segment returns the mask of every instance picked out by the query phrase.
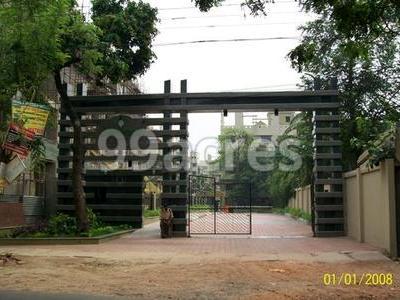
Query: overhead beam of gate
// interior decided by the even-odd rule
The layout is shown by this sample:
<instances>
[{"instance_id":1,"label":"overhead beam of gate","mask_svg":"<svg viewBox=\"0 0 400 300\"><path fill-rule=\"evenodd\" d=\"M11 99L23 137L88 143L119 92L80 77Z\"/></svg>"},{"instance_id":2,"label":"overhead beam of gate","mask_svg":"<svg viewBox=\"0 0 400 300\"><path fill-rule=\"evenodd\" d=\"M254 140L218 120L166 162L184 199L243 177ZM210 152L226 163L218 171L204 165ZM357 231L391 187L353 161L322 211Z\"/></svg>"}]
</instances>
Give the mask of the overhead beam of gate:
<instances>
[{"instance_id":1,"label":"overhead beam of gate","mask_svg":"<svg viewBox=\"0 0 400 300\"><path fill-rule=\"evenodd\" d=\"M340 105L337 98L337 91L333 90L322 90L320 91L267 92L240 92L218 93L188 93L154 94L128 95L100 96L83 96L71 97L77 112L92 112L94 107L96 112L107 112L112 108L113 112L136 112L158 113L169 111L208 112L220 112L225 109L231 111L262 111L278 109L283 110L309 110L338 108Z\"/></svg>"}]
</instances>

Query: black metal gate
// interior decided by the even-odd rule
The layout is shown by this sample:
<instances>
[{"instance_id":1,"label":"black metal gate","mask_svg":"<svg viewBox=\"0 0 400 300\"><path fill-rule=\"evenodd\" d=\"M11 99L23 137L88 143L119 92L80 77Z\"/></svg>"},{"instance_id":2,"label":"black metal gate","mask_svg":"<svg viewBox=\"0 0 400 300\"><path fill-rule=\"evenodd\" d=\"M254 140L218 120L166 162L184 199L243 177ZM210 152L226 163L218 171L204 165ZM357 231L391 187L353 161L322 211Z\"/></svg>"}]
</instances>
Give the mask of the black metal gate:
<instances>
[{"instance_id":1,"label":"black metal gate","mask_svg":"<svg viewBox=\"0 0 400 300\"><path fill-rule=\"evenodd\" d=\"M189 177L188 201L189 211L188 209L189 229L188 227L189 236L193 234L252 234L252 211L251 204L252 200L251 189L251 185L249 182L229 181L217 181L215 177L191 175Z\"/></svg>"}]
</instances>

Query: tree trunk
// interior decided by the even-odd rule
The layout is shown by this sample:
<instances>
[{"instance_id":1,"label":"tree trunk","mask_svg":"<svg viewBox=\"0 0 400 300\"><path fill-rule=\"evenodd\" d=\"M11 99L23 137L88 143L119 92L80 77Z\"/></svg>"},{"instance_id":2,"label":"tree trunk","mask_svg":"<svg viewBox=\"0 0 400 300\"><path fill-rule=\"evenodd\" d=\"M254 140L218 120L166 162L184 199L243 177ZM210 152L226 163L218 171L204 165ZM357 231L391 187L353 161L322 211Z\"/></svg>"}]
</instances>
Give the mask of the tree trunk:
<instances>
[{"instance_id":1,"label":"tree trunk","mask_svg":"<svg viewBox=\"0 0 400 300\"><path fill-rule=\"evenodd\" d=\"M61 79L60 71L56 71L54 75L57 90L61 98L61 102L66 113L70 119L74 130L73 139L73 153L72 176L72 184L76 215L78 228L79 232L87 232L89 229L89 225L86 208L86 202L83 184L83 169L84 159L83 161L84 152L82 148L82 141L81 118L75 111L69 97L64 89Z\"/></svg>"}]
</instances>

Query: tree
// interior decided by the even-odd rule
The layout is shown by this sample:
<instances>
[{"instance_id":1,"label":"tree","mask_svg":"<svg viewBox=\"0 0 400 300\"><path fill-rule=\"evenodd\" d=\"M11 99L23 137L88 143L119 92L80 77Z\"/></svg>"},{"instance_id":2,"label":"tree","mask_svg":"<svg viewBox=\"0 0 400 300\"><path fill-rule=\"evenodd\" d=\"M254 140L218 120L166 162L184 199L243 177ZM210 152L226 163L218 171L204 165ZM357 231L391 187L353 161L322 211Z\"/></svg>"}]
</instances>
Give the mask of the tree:
<instances>
[{"instance_id":1,"label":"tree","mask_svg":"<svg viewBox=\"0 0 400 300\"><path fill-rule=\"evenodd\" d=\"M356 38L361 39L367 38L372 39L383 34L392 34L397 35L399 31L398 25L400 21L400 2L395 0L379 0L371 1L349 0L345 1L341 0L293 0L293 2L298 4L304 11L315 13L326 19L329 19L335 22L337 31ZM267 4L274 4L275 0L243 0L242 5L249 7L252 13L256 15L261 14L266 14ZM201 11L208 11L213 7L221 5L226 0L192 0Z\"/></svg>"},{"instance_id":2,"label":"tree","mask_svg":"<svg viewBox=\"0 0 400 300\"><path fill-rule=\"evenodd\" d=\"M145 71L153 60L154 54L151 49L152 41L157 32L155 25L157 11L141 1L137 3L124 0L93 0L92 17L93 23L85 22L84 18L76 8L74 2L69 9L69 23L61 30L62 45L61 49L69 59L54 68L54 77L61 101L72 124L74 133L73 154L73 171L72 178L77 218L80 231L88 231L88 220L86 214L86 202L82 182L83 160L84 152L82 147L81 119L74 109L69 97L63 87L60 73L63 68L74 66L78 71L94 80L98 85L109 81L116 83L120 81L131 80Z\"/></svg>"},{"instance_id":3,"label":"tree","mask_svg":"<svg viewBox=\"0 0 400 300\"><path fill-rule=\"evenodd\" d=\"M4 137L11 119L11 98L19 93L25 100L38 103L45 103L46 99L38 92L41 84L49 75L52 68L61 57L57 49L60 45L59 40L55 38L57 33L57 28L63 26L65 18L59 17L59 13L66 8L66 3L61 1L36 0L38 1L18 0L20 1L0 1L0 8L0 131L0 145ZM32 156L33 160L30 167L35 170L40 169L43 156L43 145L38 137L32 145ZM0 162L8 163L12 156L8 151L0 149Z\"/></svg>"},{"instance_id":4,"label":"tree","mask_svg":"<svg viewBox=\"0 0 400 300\"><path fill-rule=\"evenodd\" d=\"M252 15L266 15L266 5L269 3L274 3L274 0L244 0L241 7L245 7L249 8ZM213 7L215 7L220 5L226 0L192 0L192 2L194 1L196 6L199 7L200 11L204 12L208 11Z\"/></svg>"},{"instance_id":5,"label":"tree","mask_svg":"<svg viewBox=\"0 0 400 300\"><path fill-rule=\"evenodd\" d=\"M364 43L368 41L372 41L385 35L397 36L399 33L400 11L400 2L395 0L381 0L369 1L351 0L347 1L335 0L331 1L311 0L298 1L302 8L307 12L313 12L335 24L336 31L342 33L350 39Z\"/></svg>"},{"instance_id":6,"label":"tree","mask_svg":"<svg viewBox=\"0 0 400 300\"><path fill-rule=\"evenodd\" d=\"M274 168L271 173L270 177L267 178L267 189L270 196L273 201L273 205L279 207L285 207L295 188L304 186L310 184L312 181L313 155L312 117L312 112L303 112L296 115L291 121L289 126L282 135L277 140L278 146L276 150ZM294 162L288 161L288 157L281 154L279 145L289 139L295 139L297 143L291 145L293 151L295 151L301 158L301 165L297 170L289 171L282 170L279 166L280 163L290 164Z\"/></svg>"},{"instance_id":7,"label":"tree","mask_svg":"<svg viewBox=\"0 0 400 300\"><path fill-rule=\"evenodd\" d=\"M133 79L138 75L143 74L150 65L154 58L154 54L151 49L152 41L157 32L155 25L157 20L157 11L149 5L141 1L135 2L124 0L92 0L92 20L86 20L78 9L74 0L40 0L36 1L18 0L5 3L2 8L6 13L7 19L0 26L15 28L16 32L10 32L10 36L16 34L16 42L5 45L4 57L9 66L6 71L14 74L16 79L9 82L17 82L15 88L10 90L9 96L21 90L24 84L28 87L41 83L49 74L53 75L63 108L72 123L74 142L72 147L73 153L72 181L74 198L79 231L88 231L88 222L86 212L86 204L82 181L82 173L84 152L82 146L81 117L75 110L69 97L64 89L60 71L67 67L73 67L97 84L113 83ZM23 49L19 52L24 64L12 57L13 48ZM34 73L37 67L41 75L33 79L29 77L28 69ZM26 78L18 74L19 69L25 70ZM17 36L25 36L24 32L33 34L23 39ZM43 37L43 43L36 41L36 36ZM28 27L38 21L41 26ZM37 45L37 51L33 51L32 45ZM4 77L9 76L4 72Z\"/></svg>"},{"instance_id":8,"label":"tree","mask_svg":"<svg viewBox=\"0 0 400 300\"><path fill-rule=\"evenodd\" d=\"M387 129L387 125L399 118L400 63L399 50L399 21L394 18L391 11L385 13L382 6L384 2L390 7L388 1L351 1L343 2L341 6L338 1L333 1L333 5L326 4L322 5L312 4L312 1L307 1L307 8L321 14L319 18L302 27L303 33L302 43L289 53L292 64L299 72L304 72L303 80L306 87L311 85L311 77L321 79L323 89L328 87L329 78L334 77L338 78L338 85L342 107L341 111L342 123L342 136L345 168L351 169L356 166L358 156L365 150L365 146L371 140ZM368 11L371 15L358 21L353 20L361 12ZM368 121L369 127L363 126Z\"/></svg>"},{"instance_id":9,"label":"tree","mask_svg":"<svg viewBox=\"0 0 400 300\"><path fill-rule=\"evenodd\" d=\"M267 197L266 186L266 179L268 176L268 171L262 172L254 169L249 162L249 152L251 156L252 146L255 146L254 140L254 136L247 132L241 128L225 128L218 138L219 144L219 153L218 160L222 174L222 179L230 181L248 183L246 182L251 182L253 189L252 188L253 198L261 198L265 199ZM244 189L243 183L235 186L230 187L230 195L235 195L236 199L238 195L248 195L248 191ZM260 164L266 164L268 159L265 157L261 157L257 159ZM265 145L259 145L259 147L265 147L262 150L266 151Z\"/></svg>"}]
</instances>

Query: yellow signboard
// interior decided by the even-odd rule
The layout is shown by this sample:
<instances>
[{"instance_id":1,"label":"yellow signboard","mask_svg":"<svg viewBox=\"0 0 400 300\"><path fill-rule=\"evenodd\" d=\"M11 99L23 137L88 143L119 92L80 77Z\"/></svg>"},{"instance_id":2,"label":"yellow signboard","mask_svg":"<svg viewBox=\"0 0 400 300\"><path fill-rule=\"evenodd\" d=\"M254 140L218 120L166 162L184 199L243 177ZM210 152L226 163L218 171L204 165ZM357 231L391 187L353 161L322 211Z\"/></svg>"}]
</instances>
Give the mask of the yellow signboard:
<instances>
[{"instance_id":1,"label":"yellow signboard","mask_svg":"<svg viewBox=\"0 0 400 300\"><path fill-rule=\"evenodd\" d=\"M36 135L41 136L44 134L45 129L50 110L48 106L40 104L28 102L25 102L13 100L12 105L12 112L14 121L22 120L24 123L24 128L34 131Z\"/></svg>"},{"instance_id":2,"label":"yellow signboard","mask_svg":"<svg viewBox=\"0 0 400 300\"><path fill-rule=\"evenodd\" d=\"M5 179L1 178L0 179L0 189L7 187L8 183Z\"/></svg>"}]
</instances>

